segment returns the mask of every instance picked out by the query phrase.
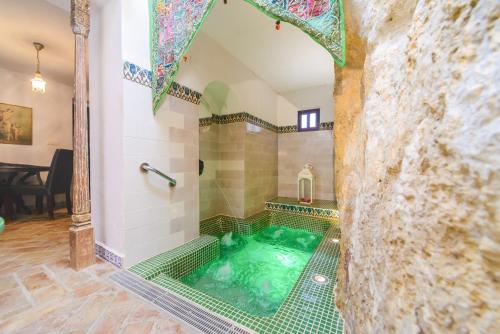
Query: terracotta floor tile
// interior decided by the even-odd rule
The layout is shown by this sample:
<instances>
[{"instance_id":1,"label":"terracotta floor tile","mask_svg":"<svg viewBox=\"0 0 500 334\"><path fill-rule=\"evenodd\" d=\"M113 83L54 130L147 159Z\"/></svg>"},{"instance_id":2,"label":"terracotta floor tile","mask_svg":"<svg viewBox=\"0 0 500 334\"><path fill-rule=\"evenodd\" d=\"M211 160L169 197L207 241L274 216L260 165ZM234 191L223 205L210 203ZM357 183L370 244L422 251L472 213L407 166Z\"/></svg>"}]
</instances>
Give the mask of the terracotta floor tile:
<instances>
[{"instance_id":1,"label":"terracotta floor tile","mask_svg":"<svg viewBox=\"0 0 500 334\"><path fill-rule=\"evenodd\" d=\"M86 297L87 296L106 289L112 289L110 285L98 280L91 280L89 281L88 281L83 284L77 286L74 291L74 294L76 298Z\"/></svg>"},{"instance_id":2,"label":"terracotta floor tile","mask_svg":"<svg viewBox=\"0 0 500 334\"><path fill-rule=\"evenodd\" d=\"M141 321L141 319L147 319L154 318L160 316L160 311L155 308L152 306L145 303L141 305L134 311L129 319L129 322L134 322Z\"/></svg>"},{"instance_id":3,"label":"terracotta floor tile","mask_svg":"<svg viewBox=\"0 0 500 334\"><path fill-rule=\"evenodd\" d=\"M41 288L46 287L54 283L54 281L44 272L40 272L33 274L29 275L22 279L22 282L26 288L30 291Z\"/></svg>"},{"instance_id":4,"label":"terracotta floor tile","mask_svg":"<svg viewBox=\"0 0 500 334\"><path fill-rule=\"evenodd\" d=\"M12 289L18 287L17 281L15 280L14 275L10 274L8 274L0 277L0 293L4 291Z\"/></svg>"},{"instance_id":5,"label":"terracotta floor tile","mask_svg":"<svg viewBox=\"0 0 500 334\"><path fill-rule=\"evenodd\" d=\"M192 332L186 330L178 323L168 319L162 318L155 320L155 322L153 328L152 333L157 334L180 334Z\"/></svg>"},{"instance_id":6,"label":"terracotta floor tile","mask_svg":"<svg viewBox=\"0 0 500 334\"><path fill-rule=\"evenodd\" d=\"M15 289L6 290L0 294L0 317L4 317L15 314L32 307L31 303L27 300L23 293L21 288L13 288Z\"/></svg>"},{"instance_id":7,"label":"terracotta floor tile","mask_svg":"<svg viewBox=\"0 0 500 334\"><path fill-rule=\"evenodd\" d=\"M123 334L139 334L137 333L146 334L151 333L154 324L151 320L146 322L139 322L128 324L125 328L123 332Z\"/></svg>"},{"instance_id":8,"label":"terracotta floor tile","mask_svg":"<svg viewBox=\"0 0 500 334\"><path fill-rule=\"evenodd\" d=\"M128 318L131 312L134 308L134 304L129 301L114 302L109 306L107 311L103 315L97 323L92 329L90 333L101 334L114 333L118 333L124 325L125 320Z\"/></svg>"},{"instance_id":9,"label":"terracotta floor tile","mask_svg":"<svg viewBox=\"0 0 500 334\"><path fill-rule=\"evenodd\" d=\"M71 222L68 216L54 220L40 218L7 224L4 232L0 234L0 252L3 256L0 260L0 334L72 333L121 333L125 331L141 334L150 332L161 333L187 333L188 329L174 320L168 315L117 285L109 280L109 276L118 270L112 265L98 258L95 265L78 272L69 268L69 236L68 229ZM23 292L21 284L25 287L30 299ZM56 217L62 217L59 213Z\"/></svg>"},{"instance_id":10,"label":"terracotta floor tile","mask_svg":"<svg viewBox=\"0 0 500 334\"><path fill-rule=\"evenodd\" d=\"M64 288L57 284L53 284L46 287L32 291L32 297L36 305L40 305L60 300L65 297L67 293Z\"/></svg>"},{"instance_id":11,"label":"terracotta floor tile","mask_svg":"<svg viewBox=\"0 0 500 334\"><path fill-rule=\"evenodd\" d=\"M109 294L107 295L99 295L91 297L73 316L68 319L64 326L65 330L85 330L89 328L99 317L103 312L108 304L113 300L113 296Z\"/></svg>"}]
</instances>

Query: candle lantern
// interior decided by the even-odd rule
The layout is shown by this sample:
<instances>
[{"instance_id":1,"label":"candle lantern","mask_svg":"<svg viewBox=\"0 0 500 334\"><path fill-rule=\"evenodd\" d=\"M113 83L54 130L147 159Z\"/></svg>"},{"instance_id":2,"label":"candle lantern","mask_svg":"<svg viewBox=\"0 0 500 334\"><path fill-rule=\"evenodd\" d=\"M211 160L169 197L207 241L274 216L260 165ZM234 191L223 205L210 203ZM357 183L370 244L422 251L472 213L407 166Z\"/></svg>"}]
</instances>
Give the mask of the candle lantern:
<instances>
[{"instance_id":1,"label":"candle lantern","mask_svg":"<svg viewBox=\"0 0 500 334\"><path fill-rule=\"evenodd\" d=\"M309 163L304 166L304 167L298 174L298 200L300 204L306 204L310 205L313 201L315 188L315 178L312 172L313 166Z\"/></svg>"}]
</instances>

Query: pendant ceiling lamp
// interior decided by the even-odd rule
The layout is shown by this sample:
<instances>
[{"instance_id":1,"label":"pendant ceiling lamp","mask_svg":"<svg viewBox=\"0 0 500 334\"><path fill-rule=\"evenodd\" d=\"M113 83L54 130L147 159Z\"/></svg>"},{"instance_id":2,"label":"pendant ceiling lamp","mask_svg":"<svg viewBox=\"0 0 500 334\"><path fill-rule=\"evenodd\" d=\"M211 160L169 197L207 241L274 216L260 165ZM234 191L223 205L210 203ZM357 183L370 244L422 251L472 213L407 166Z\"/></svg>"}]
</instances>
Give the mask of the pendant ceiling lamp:
<instances>
[{"instance_id":1,"label":"pendant ceiling lamp","mask_svg":"<svg viewBox=\"0 0 500 334\"><path fill-rule=\"evenodd\" d=\"M46 83L44 79L43 81L42 75L40 71L40 63L39 52L43 50L44 49L44 45L40 43L35 42L33 43L37 53L37 69L36 71L33 79L31 79L32 87L32 91L36 93L45 93L45 89Z\"/></svg>"}]
</instances>

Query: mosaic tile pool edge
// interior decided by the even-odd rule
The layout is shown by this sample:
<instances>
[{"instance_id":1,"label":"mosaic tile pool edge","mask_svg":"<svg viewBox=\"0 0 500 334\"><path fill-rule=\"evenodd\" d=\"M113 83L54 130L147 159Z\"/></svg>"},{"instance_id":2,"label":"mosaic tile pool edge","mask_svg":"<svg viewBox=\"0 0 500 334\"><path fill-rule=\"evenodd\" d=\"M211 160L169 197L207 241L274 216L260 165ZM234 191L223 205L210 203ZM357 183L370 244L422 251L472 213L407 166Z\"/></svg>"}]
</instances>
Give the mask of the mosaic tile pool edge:
<instances>
[{"instance_id":1,"label":"mosaic tile pool edge","mask_svg":"<svg viewBox=\"0 0 500 334\"><path fill-rule=\"evenodd\" d=\"M297 334L310 333L339 334L343 332L343 322L339 313L334 304L334 290L336 279L336 273L340 253L339 244L329 241L333 238L340 238L340 229L335 225L330 225L318 247L287 298L276 314L270 317L258 317L252 316L230 305L183 284L179 281L163 273L154 277L151 281L162 287L194 302L209 310L260 333L274 333ZM317 273L329 277L329 284L317 284L310 278Z\"/></svg>"},{"instance_id":2,"label":"mosaic tile pool edge","mask_svg":"<svg viewBox=\"0 0 500 334\"><path fill-rule=\"evenodd\" d=\"M234 232L244 235L250 235L256 233L269 224L270 213L268 211L264 211L247 218L239 218L221 215L219 215L200 221L200 234L216 235L221 233Z\"/></svg>"},{"instance_id":3,"label":"mosaic tile pool edge","mask_svg":"<svg viewBox=\"0 0 500 334\"><path fill-rule=\"evenodd\" d=\"M192 241L190 246L183 245L181 252L177 249L170 251L178 254L177 258L190 263L185 263L185 270L177 271L168 269L168 265L163 265L159 268L150 268L158 265L158 261L150 261L163 256L168 259L175 257L162 254L154 258L144 261L129 270L158 285L211 311L260 333L289 333L294 334L311 333L340 334L343 330L343 322L333 302L334 298L334 289L340 250L338 243L331 242L331 238L340 238L340 230L335 220L274 211L265 211L246 219L223 216L219 215L200 222L200 232L213 235L203 235L198 239ZM220 250L216 255L209 249L208 245L215 245L219 249L218 239L214 235L223 232L233 231L244 234L253 234L270 224L281 225L293 228L302 228L325 235L287 298L276 314L270 317L254 317L236 308L181 283L177 279L188 273L188 268L194 269L208 259L220 256ZM323 285L315 283L310 278L317 273L329 277L329 283ZM197 252L197 257L180 257L178 255L188 251ZM204 260L192 263L198 256ZM139 269L139 265L145 266Z\"/></svg>"},{"instance_id":4,"label":"mosaic tile pool edge","mask_svg":"<svg viewBox=\"0 0 500 334\"><path fill-rule=\"evenodd\" d=\"M198 238L178 247L141 262L128 269L130 271L148 280L150 280L162 273L166 274L175 279L179 278L192 271L202 265L220 257L220 243L218 238L210 235L203 235Z\"/></svg>"},{"instance_id":5,"label":"mosaic tile pool edge","mask_svg":"<svg viewBox=\"0 0 500 334\"><path fill-rule=\"evenodd\" d=\"M269 225L279 225L297 229L307 230L314 233L324 234L331 224L336 223L336 220L331 218L307 216L287 212L271 211L267 210L247 218L238 218L221 215L219 215L200 221L200 234L217 235L221 233L234 232L244 235L250 235L256 233Z\"/></svg>"}]
</instances>

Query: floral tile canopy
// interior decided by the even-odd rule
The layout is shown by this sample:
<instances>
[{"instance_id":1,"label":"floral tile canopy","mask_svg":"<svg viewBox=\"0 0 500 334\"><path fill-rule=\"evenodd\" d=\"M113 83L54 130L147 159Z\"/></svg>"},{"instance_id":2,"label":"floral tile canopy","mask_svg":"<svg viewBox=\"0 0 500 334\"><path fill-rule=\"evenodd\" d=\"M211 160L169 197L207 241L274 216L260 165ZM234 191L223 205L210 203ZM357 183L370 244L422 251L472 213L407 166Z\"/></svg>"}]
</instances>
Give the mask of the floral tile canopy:
<instances>
[{"instance_id":1,"label":"floral tile canopy","mask_svg":"<svg viewBox=\"0 0 500 334\"><path fill-rule=\"evenodd\" d=\"M190 44L217 0L150 0L150 41L152 72L153 108L155 113L165 98L178 70L180 61L189 48ZM337 64L342 67L345 63L345 41L342 6L342 0L244 0L274 19L290 23L298 27L330 52Z\"/></svg>"}]
</instances>

